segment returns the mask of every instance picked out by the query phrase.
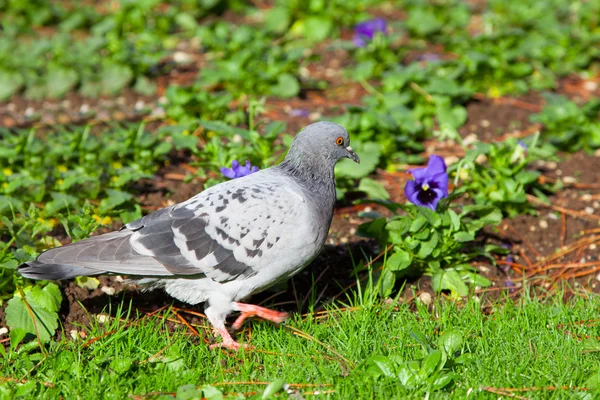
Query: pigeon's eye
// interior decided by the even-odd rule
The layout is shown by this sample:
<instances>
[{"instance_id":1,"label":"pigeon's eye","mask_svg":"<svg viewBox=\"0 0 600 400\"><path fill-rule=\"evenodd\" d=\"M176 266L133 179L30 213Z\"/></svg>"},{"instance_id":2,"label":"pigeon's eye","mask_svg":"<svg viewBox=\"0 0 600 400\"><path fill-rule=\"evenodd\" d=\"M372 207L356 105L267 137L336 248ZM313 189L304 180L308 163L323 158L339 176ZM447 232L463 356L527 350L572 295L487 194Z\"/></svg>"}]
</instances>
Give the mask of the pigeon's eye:
<instances>
[{"instance_id":1,"label":"pigeon's eye","mask_svg":"<svg viewBox=\"0 0 600 400\"><path fill-rule=\"evenodd\" d=\"M341 146L342 144L343 146L344 141L342 137L338 137L335 142L336 144Z\"/></svg>"}]
</instances>

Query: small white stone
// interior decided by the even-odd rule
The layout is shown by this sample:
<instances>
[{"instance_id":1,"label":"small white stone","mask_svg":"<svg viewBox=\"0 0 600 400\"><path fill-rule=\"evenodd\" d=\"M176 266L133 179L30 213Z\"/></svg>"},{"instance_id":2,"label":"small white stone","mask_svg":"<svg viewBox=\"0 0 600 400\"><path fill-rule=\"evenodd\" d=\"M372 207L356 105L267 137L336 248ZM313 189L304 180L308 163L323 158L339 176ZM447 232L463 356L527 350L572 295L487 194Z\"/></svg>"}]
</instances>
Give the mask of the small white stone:
<instances>
[{"instance_id":1,"label":"small white stone","mask_svg":"<svg viewBox=\"0 0 600 400\"><path fill-rule=\"evenodd\" d=\"M101 291L110 296L111 296L115 294L115 289L111 287L106 286L102 286L104 287L101 287Z\"/></svg>"},{"instance_id":2,"label":"small white stone","mask_svg":"<svg viewBox=\"0 0 600 400\"><path fill-rule=\"evenodd\" d=\"M584 201L588 202L592 200L593 198L591 194L587 193L586 193L581 196L581 200Z\"/></svg>"},{"instance_id":3,"label":"small white stone","mask_svg":"<svg viewBox=\"0 0 600 400\"><path fill-rule=\"evenodd\" d=\"M600 272L598 272L595 277L596 280L600 281Z\"/></svg>"},{"instance_id":4,"label":"small white stone","mask_svg":"<svg viewBox=\"0 0 600 400\"><path fill-rule=\"evenodd\" d=\"M598 201L594 201L592 204L592 207L596 209L600 207L600 203Z\"/></svg>"},{"instance_id":5,"label":"small white stone","mask_svg":"<svg viewBox=\"0 0 600 400\"><path fill-rule=\"evenodd\" d=\"M538 224L541 229L547 229L548 227L548 222L546 220L542 219L543 220L540 220Z\"/></svg>"},{"instance_id":6,"label":"small white stone","mask_svg":"<svg viewBox=\"0 0 600 400\"><path fill-rule=\"evenodd\" d=\"M490 272L490 268L486 266L483 265L478 267L479 271L484 273L488 273Z\"/></svg>"},{"instance_id":7,"label":"small white stone","mask_svg":"<svg viewBox=\"0 0 600 400\"><path fill-rule=\"evenodd\" d=\"M459 161L459 158L455 156L448 156L444 158L444 160L447 166L451 165Z\"/></svg>"},{"instance_id":8,"label":"small white stone","mask_svg":"<svg viewBox=\"0 0 600 400\"><path fill-rule=\"evenodd\" d=\"M235 143L242 143L243 141L243 137L241 135L237 134L235 134L232 138L232 142Z\"/></svg>"},{"instance_id":9,"label":"small white stone","mask_svg":"<svg viewBox=\"0 0 600 400\"><path fill-rule=\"evenodd\" d=\"M559 216L553 212L549 213L548 212L547 218L548 216L548 219L554 220L558 220L559 218Z\"/></svg>"},{"instance_id":10,"label":"small white stone","mask_svg":"<svg viewBox=\"0 0 600 400\"><path fill-rule=\"evenodd\" d=\"M164 96L160 96L162 97L159 97L158 102L159 104L163 104L163 105L168 103L168 99Z\"/></svg>"},{"instance_id":11,"label":"small white stone","mask_svg":"<svg viewBox=\"0 0 600 400\"><path fill-rule=\"evenodd\" d=\"M96 318L98 322L98 323L103 324L107 323L109 320L109 319L108 315L104 314L98 314Z\"/></svg>"},{"instance_id":12,"label":"small white stone","mask_svg":"<svg viewBox=\"0 0 600 400\"><path fill-rule=\"evenodd\" d=\"M138 111L144 108L145 106L145 102L142 100L137 100L134 106L135 110L139 110Z\"/></svg>"},{"instance_id":13,"label":"small white stone","mask_svg":"<svg viewBox=\"0 0 600 400\"><path fill-rule=\"evenodd\" d=\"M189 63L193 61L193 57L189 54L181 51L176 51L173 55L173 60L178 64L184 64Z\"/></svg>"},{"instance_id":14,"label":"small white stone","mask_svg":"<svg viewBox=\"0 0 600 400\"><path fill-rule=\"evenodd\" d=\"M340 239L340 243L344 244L348 243L349 239L347 237L343 237L341 238Z\"/></svg>"},{"instance_id":15,"label":"small white stone","mask_svg":"<svg viewBox=\"0 0 600 400\"><path fill-rule=\"evenodd\" d=\"M571 176L564 176L562 179L565 184L573 184L577 182L576 178Z\"/></svg>"},{"instance_id":16,"label":"small white stone","mask_svg":"<svg viewBox=\"0 0 600 400\"><path fill-rule=\"evenodd\" d=\"M357 229L353 227L352 227L349 232L351 235L352 235L356 234Z\"/></svg>"},{"instance_id":17,"label":"small white stone","mask_svg":"<svg viewBox=\"0 0 600 400\"><path fill-rule=\"evenodd\" d=\"M583 86L585 90L592 92L597 90L598 86L597 82L588 80L586 80Z\"/></svg>"},{"instance_id":18,"label":"small white stone","mask_svg":"<svg viewBox=\"0 0 600 400\"><path fill-rule=\"evenodd\" d=\"M487 156L485 154L481 154L476 157L475 162L480 165L481 165L487 162Z\"/></svg>"},{"instance_id":19,"label":"small white stone","mask_svg":"<svg viewBox=\"0 0 600 400\"><path fill-rule=\"evenodd\" d=\"M427 292L423 292L416 298L424 304L426 305L430 305L431 304L433 299L432 298L431 294Z\"/></svg>"},{"instance_id":20,"label":"small white stone","mask_svg":"<svg viewBox=\"0 0 600 400\"><path fill-rule=\"evenodd\" d=\"M552 161L548 161L547 163L546 161L546 167L549 169L553 170L557 168L558 166L557 162Z\"/></svg>"},{"instance_id":21,"label":"small white stone","mask_svg":"<svg viewBox=\"0 0 600 400\"><path fill-rule=\"evenodd\" d=\"M588 250L595 250L597 249L597 245L595 243L591 243L593 244L590 244L588 248L590 249Z\"/></svg>"},{"instance_id":22,"label":"small white stone","mask_svg":"<svg viewBox=\"0 0 600 400\"><path fill-rule=\"evenodd\" d=\"M468 146L475 143L479 141L477 135L473 133L472 133L468 135L463 139L463 144L466 146Z\"/></svg>"},{"instance_id":23,"label":"small white stone","mask_svg":"<svg viewBox=\"0 0 600 400\"><path fill-rule=\"evenodd\" d=\"M124 282L124 278L122 276L118 275L114 277L117 282Z\"/></svg>"},{"instance_id":24,"label":"small white stone","mask_svg":"<svg viewBox=\"0 0 600 400\"><path fill-rule=\"evenodd\" d=\"M1 328L0 329L0 336L7 334L9 332L8 328L4 327L3 327Z\"/></svg>"},{"instance_id":25,"label":"small white stone","mask_svg":"<svg viewBox=\"0 0 600 400\"><path fill-rule=\"evenodd\" d=\"M90 108L88 104L84 103L80 106L79 112L82 114L87 114L90 110Z\"/></svg>"},{"instance_id":26,"label":"small white stone","mask_svg":"<svg viewBox=\"0 0 600 400\"><path fill-rule=\"evenodd\" d=\"M480 123L481 126L485 128L488 128L491 124L489 120L483 119Z\"/></svg>"},{"instance_id":27,"label":"small white stone","mask_svg":"<svg viewBox=\"0 0 600 400\"><path fill-rule=\"evenodd\" d=\"M585 207L584 211L588 214L594 214L594 210L595 211L593 207L588 207L590 206L586 207Z\"/></svg>"},{"instance_id":28,"label":"small white stone","mask_svg":"<svg viewBox=\"0 0 600 400\"><path fill-rule=\"evenodd\" d=\"M321 118L321 113L317 112L312 112L314 113L310 113L308 118L309 118L310 121L315 121Z\"/></svg>"},{"instance_id":29,"label":"small white stone","mask_svg":"<svg viewBox=\"0 0 600 400\"><path fill-rule=\"evenodd\" d=\"M34 108L32 107L27 107L24 113L24 116L28 118L32 116L35 112Z\"/></svg>"},{"instance_id":30,"label":"small white stone","mask_svg":"<svg viewBox=\"0 0 600 400\"><path fill-rule=\"evenodd\" d=\"M76 330L71 330L70 333L71 338L74 340L80 339L80 336L78 331Z\"/></svg>"},{"instance_id":31,"label":"small white stone","mask_svg":"<svg viewBox=\"0 0 600 400\"><path fill-rule=\"evenodd\" d=\"M366 213L373 211L372 207L368 206L364 208L364 212L368 212Z\"/></svg>"},{"instance_id":32,"label":"small white stone","mask_svg":"<svg viewBox=\"0 0 600 400\"><path fill-rule=\"evenodd\" d=\"M534 226L530 226L529 229L531 232L535 232L536 231L536 227Z\"/></svg>"}]
</instances>

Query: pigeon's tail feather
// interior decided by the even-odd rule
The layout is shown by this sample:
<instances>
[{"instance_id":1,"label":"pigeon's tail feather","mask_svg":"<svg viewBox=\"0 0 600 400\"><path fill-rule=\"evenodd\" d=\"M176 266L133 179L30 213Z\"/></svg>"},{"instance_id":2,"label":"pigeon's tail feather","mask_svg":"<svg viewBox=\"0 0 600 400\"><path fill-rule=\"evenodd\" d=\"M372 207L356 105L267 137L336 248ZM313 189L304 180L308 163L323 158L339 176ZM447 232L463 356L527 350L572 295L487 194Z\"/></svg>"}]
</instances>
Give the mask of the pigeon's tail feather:
<instances>
[{"instance_id":1,"label":"pigeon's tail feather","mask_svg":"<svg viewBox=\"0 0 600 400\"><path fill-rule=\"evenodd\" d=\"M106 273L106 271L100 271L95 269L91 269L79 266L64 264L48 264L37 261L31 261L21 265L18 270L22 277L39 280L55 280L70 279L79 276L88 276Z\"/></svg>"}]
</instances>

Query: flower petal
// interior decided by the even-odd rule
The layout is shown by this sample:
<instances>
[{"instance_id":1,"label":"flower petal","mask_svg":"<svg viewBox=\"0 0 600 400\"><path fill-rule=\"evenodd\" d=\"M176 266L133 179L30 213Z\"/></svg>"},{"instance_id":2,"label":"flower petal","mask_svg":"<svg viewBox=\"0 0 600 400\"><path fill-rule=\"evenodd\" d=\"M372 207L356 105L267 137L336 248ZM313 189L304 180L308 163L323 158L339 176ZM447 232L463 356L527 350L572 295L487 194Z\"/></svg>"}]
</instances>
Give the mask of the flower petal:
<instances>
[{"instance_id":1,"label":"flower petal","mask_svg":"<svg viewBox=\"0 0 600 400\"><path fill-rule=\"evenodd\" d=\"M411 180L409 180L406 184L404 190L405 195L408 200L412 203L418 205L422 205L419 200L418 197L418 192L420 188L420 187L415 181Z\"/></svg>"},{"instance_id":2,"label":"flower petal","mask_svg":"<svg viewBox=\"0 0 600 400\"><path fill-rule=\"evenodd\" d=\"M427 174L428 176L432 176L443 172L445 173L447 168L444 160L442 157L435 155L431 155L428 162L427 169Z\"/></svg>"},{"instance_id":3,"label":"flower petal","mask_svg":"<svg viewBox=\"0 0 600 400\"><path fill-rule=\"evenodd\" d=\"M360 47L361 48L366 46L367 44L365 40L364 41L363 36L357 33L353 36L353 43L356 47Z\"/></svg>"},{"instance_id":4,"label":"flower petal","mask_svg":"<svg viewBox=\"0 0 600 400\"><path fill-rule=\"evenodd\" d=\"M424 167L420 168L416 168L406 171L412 174L414 178L417 183L421 184L426 180L427 180L428 175L427 174L427 169Z\"/></svg>"},{"instance_id":5,"label":"flower petal","mask_svg":"<svg viewBox=\"0 0 600 400\"><path fill-rule=\"evenodd\" d=\"M442 198L444 198L448 196L448 186L449 178L447 173L446 172L442 172L432 176L429 180L429 181L434 184L429 186L435 187L433 188L440 190L442 194Z\"/></svg>"},{"instance_id":6,"label":"flower petal","mask_svg":"<svg viewBox=\"0 0 600 400\"><path fill-rule=\"evenodd\" d=\"M223 176L228 177L226 178L232 179L236 177L236 172L231 169L225 167L221 167L220 170Z\"/></svg>"}]
</instances>

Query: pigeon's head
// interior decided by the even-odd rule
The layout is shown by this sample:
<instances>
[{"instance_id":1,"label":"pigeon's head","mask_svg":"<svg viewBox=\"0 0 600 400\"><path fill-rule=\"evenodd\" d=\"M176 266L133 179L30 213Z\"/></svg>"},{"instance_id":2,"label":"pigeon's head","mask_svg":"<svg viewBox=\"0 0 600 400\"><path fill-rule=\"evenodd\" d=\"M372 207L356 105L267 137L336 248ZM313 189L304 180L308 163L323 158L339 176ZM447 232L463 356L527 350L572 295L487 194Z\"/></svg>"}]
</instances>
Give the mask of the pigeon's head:
<instances>
[{"instance_id":1,"label":"pigeon's head","mask_svg":"<svg viewBox=\"0 0 600 400\"><path fill-rule=\"evenodd\" d=\"M350 140L348 132L340 125L330 122L318 122L308 126L297 135L294 140L290 149L288 156L293 157L300 157L304 159L309 159L314 163L319 164L326 163L332 166L339 160L343 158L349 158L358 163L361 161L350 145Z\"/></svg>"}]
</instances>

